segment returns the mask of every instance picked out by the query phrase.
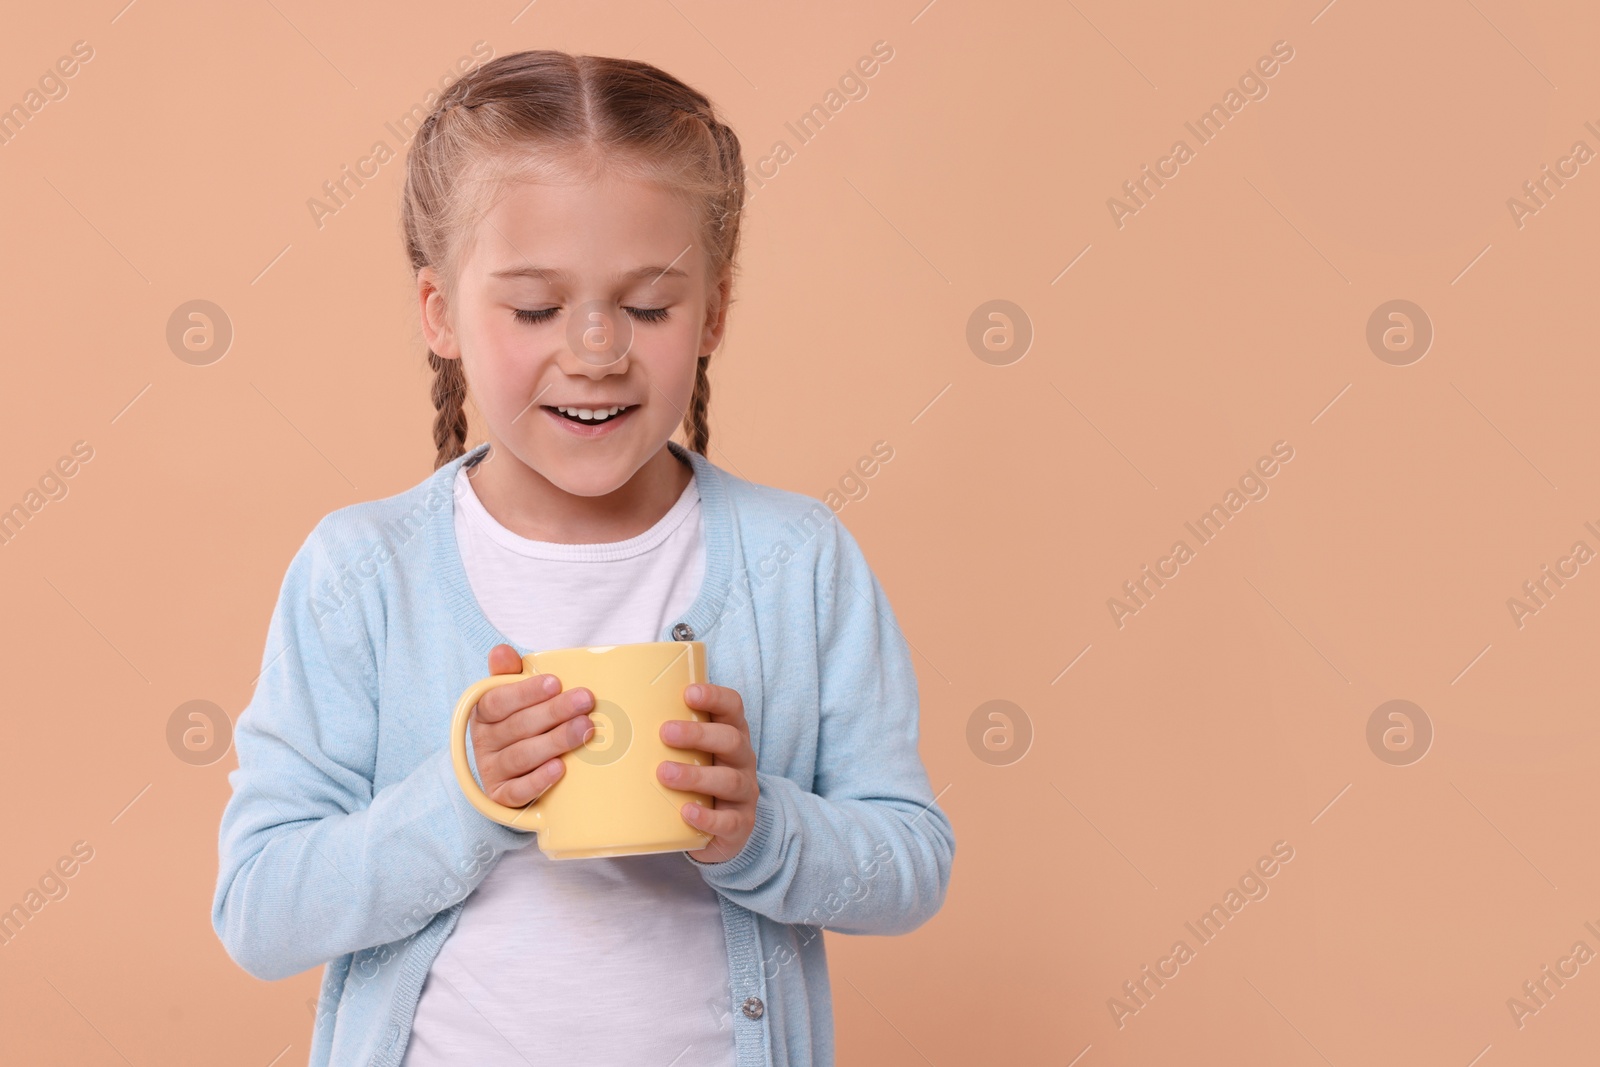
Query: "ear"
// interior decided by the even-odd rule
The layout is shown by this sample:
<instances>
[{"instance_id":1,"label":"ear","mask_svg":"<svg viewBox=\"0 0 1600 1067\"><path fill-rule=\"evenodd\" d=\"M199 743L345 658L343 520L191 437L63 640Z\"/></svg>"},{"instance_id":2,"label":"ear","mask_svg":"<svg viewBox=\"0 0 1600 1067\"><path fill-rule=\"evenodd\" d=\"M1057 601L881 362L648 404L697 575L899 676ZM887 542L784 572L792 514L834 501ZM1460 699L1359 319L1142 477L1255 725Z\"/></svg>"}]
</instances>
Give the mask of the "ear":
<instances>
[{"instance_id":1,"label":"ear","mask_svg":"<svg viewBox=\"0 0 1600 1067\"><path fill-rule=\"evenodd\" d=\"M706 307L706 314L699 354L704 355L715 351L720 345L725 332L727 312L731 296L732 277L730 268L722 273L708 296Z\"/></svg>"},{"instance_id":2,"label":"ear","mask_svg":"<svg viewBox=\"0 0 1600 1067\"><path fill-rule=\"evenodd\" d=\"M460 351L450 319L444 293L440 287L441 279L434 267L424 267L418 273L418 294L423 334L430 350L442 358L451 359L460 358Z\"/></svg>"}]
</instances>

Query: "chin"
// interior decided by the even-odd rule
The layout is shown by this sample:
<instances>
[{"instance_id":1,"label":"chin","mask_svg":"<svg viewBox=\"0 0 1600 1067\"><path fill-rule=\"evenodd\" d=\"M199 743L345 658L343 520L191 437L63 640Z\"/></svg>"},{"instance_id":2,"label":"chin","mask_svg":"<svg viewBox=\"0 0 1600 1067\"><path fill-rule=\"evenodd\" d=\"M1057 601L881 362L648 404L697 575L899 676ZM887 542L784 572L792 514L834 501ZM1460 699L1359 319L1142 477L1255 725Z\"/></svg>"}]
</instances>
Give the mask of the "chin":
<instances>
[{"instance_id":1,"label":"chin","mask_svg":"<svg viewBox=\"0 0 1600 1067\"><path fill-rule=\"evenodd\" d=\"M600 497L610 494L625 485L637 470L637 464L631 465L622 459L611 459L604 461L591 460L587 462L581 460L543 465L539 472L552 484L568 494L585 497Z\"/></svg>"},{"instance_id":2,"label":"chin","mask_svg":"<svg viewBox=\"0 0 1600 1067\"><path fill-rule=\"evenodd\" d=\"M576 480L569 478L558 479L548 478L552 483L568 494L581 497L596 498L607 496L626 484L627 479L584 479Z\"/></svg>"}]
</instances>

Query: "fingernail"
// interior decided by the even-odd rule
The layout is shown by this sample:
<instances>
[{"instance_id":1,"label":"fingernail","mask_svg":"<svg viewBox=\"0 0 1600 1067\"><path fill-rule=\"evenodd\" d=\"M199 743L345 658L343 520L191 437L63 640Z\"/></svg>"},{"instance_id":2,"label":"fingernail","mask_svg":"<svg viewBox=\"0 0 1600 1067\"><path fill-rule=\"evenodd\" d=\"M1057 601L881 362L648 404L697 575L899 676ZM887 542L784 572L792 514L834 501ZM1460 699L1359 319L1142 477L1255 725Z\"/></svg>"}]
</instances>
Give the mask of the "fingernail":
<instances>
[{"instance_id":1,"label":"fingernail","mask_svg":"<svg viewBox=\"0 0 1600 1067\"><path fill-rule=\"evenodd\" d=\"M576 708L583 709L587 709L592 706L593 700L592 695L586 690L581 690L573 694L573 703Z\"/></svg>"},{"instance_id":2,"label":"fingernail","mask_svg":"<svg viewBox=\"0 0 1600 1067\"><path fill-rule=\"evenodd\" d=\"M559 689L560 684L557 678L550 675L546 675L542 684L544 691L548 694L554 695Z\"/></svg>"},{"instance_id":3,"label":"fingernail","mask_svg":"<svg viewBox=\"0 0 1600 1067\"><path fill-rule=\"evenodd\" d=\"M697 702L703 700L705 693L703 687L697 684L689 686L687 694L688 699Z\"/></svg>"},{"instance_id":4,"label":"fingernail","mask_svg":"<svg viewBox=\"0 0 1600 1067\"><path fill-rule=\"evenodd\" d=\"M680 775L680 769L677 764L668 762L662 765L661 772L663 777L668 780L676 780Z\"/></svg>"}]
</instances>

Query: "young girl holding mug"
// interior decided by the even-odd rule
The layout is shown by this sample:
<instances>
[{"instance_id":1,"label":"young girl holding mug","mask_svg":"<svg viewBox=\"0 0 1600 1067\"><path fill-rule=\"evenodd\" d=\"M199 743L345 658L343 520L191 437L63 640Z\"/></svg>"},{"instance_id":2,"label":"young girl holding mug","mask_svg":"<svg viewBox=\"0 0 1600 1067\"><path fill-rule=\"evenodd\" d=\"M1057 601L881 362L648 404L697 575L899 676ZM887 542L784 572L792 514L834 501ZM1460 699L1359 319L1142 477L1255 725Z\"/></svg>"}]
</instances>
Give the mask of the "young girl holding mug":
<instances>
[{"instance_id":1,"label":"young girl holding mug","mask_svg":"<svg viewBox=\"0 0 1600 1067\"><path fill-rule=\"evenodd\" d=\"M253 976L277 980L326 963L309 1062L341 1065L546 1064L783 1067L834 1062L830 992L821 931L888 935L917 929L943 904L955 843L917 752L919 700L909 653L884 593L851 534L819 500L736 478L707 458L708 361L724 334L745 197L740 142L702 94L647 63L536 50L497 58L453 83L415 135L407 165L402 222L434 373L436 471L409 490L326 514L291 560L271 621L260 680L234 734L239 761L222 821L213 925L231 956ZM687 686L683 700L708 720L667 723L663 743L712 755L711 766L661 762L661 783L714 798L713 809L684 804L682 819L711 838L695 851L551 861L527 831L490 820L469 804L453 774L447 731L457 695L483 673L519 673L528 650L669 640L704 641L711 684ZM561 780L563 758L592 736L593 693L542 674L485 693L470 726L482 789L498 803L520 808ZM465 450L467 390L483 416L485 444ZM689 447L669 439L681 423Z\"/></svg>"}]
</instances>

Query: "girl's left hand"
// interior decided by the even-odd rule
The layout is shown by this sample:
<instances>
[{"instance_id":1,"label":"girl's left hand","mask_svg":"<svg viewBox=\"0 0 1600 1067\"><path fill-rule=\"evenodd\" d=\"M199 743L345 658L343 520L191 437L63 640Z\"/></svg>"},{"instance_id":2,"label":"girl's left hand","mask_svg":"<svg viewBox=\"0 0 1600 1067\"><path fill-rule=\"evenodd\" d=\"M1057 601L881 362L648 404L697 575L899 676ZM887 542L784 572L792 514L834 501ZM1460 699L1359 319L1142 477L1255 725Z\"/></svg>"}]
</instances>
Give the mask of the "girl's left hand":
<instances>
[{"instance_id":1,"label":"girl's left hand","mask_svg":"<svg viewBox=\"0 0 1600 1067\"><path fill-rule=\"evenodd\" d=\"M709 714L711 721L671 720L661 725L660 738L668 747L703 751L714 758L710 767L665 760L656 768L660 782L674 789L705 794L718 801L714 810L689 801L680 808L684 819L697 830L714 835L706 848L688 851L688 856L705 864L729 860L741 851L753 830L759 792L755 758L741 696L735 689L706 683L687 685L683 696L689 708Z\"/></svg>"}]
</instances>

